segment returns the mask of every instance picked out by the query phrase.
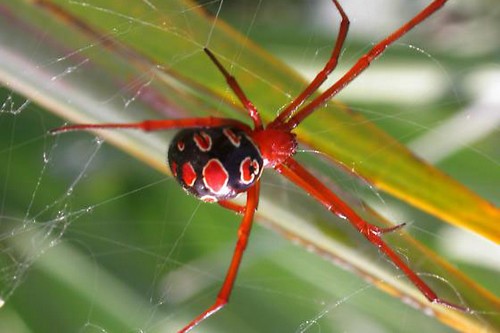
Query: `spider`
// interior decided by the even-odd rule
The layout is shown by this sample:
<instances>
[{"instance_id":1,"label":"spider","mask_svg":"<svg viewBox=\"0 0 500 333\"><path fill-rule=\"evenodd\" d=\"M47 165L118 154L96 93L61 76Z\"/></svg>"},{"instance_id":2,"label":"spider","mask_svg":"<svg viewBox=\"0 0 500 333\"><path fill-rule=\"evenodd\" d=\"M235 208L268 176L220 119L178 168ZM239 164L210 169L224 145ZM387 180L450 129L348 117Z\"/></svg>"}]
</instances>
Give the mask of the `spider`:
<instances>
[{"instance_id":1,"label":"spider","mask_svg":"<svg viewBox=\"0 0 500 333\"><path fill-rule=\"evenodd\" d=\"M260 178L264 168L272 168L300 187L332 213L347 220L365 237L391 260L430 302L442 305L459 311L470 312L469 308L452 303L439 297L382 239L383 234L401 228L404 224L388 228L381 228L367 222L294 159L297 146L297 140L293 130L306 118L329 101L371 64L386 48L442 7L448 0L434 0L418 14L387 37L376 44L365 54L335 83L308 103L305 103L318 89L336 67L349 27L349 20L338 0L331 0L341 16L339 32L331 55L325 66L298 96L280 112L274 120L264 126L258 111L246 96L236 79L228 72L209 49L204 48L204 52L224 77L227 83L244 107L253 123L253 127L234 119L211 117L168 120L148 120L137 123L111 124L80 124L61 127L50 131L56 133L74 130L103 129L137 129L145 131L170 130L179 129L168 149L168 163L174 177L187 192L206 202L215 202L244 216L238 230L238 240L225 279L214 303L178 332L187 332L225 306L228 302L249 237L259 199ZM246 193L246 204L241 206L229 200L242 193Z\"/></svg>"}]
</instances>

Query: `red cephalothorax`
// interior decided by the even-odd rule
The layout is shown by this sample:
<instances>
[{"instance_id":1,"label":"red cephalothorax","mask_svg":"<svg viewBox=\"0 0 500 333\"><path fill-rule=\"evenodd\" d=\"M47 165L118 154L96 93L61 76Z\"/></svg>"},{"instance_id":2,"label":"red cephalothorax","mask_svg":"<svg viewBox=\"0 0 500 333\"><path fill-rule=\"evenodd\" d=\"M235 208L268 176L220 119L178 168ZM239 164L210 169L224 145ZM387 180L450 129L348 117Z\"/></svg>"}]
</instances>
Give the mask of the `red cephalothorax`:
<instances>
[{"instance_id":1,"label":"red cephalothorax","mask_svg":"<svg viewBox=\"0 0 500 333\"><path fill-rule=\"evenodd\" d=\"M364 55L342 76L322 93L312 97L336 66L348 31L349 20L337 0L332 0L342 18L338 35L332 54L325 66L301 93L283 109L273 121L264 127L258 111L248 99L236 80L207 48L203 50L223 75L229 86L241 102L253 122L253 128L235 119L209 117L181 119L149 120L137 123L119 124L89 124L65 126L52 131L53 133L72 130L111 128L128 128L149 131L181 129L169 147L168 159L173 175L187 191L204 201L216 201L222 206L244 215L238 231L238 241L225 280L214 303L178 332L185 333L222 308L228 302L243 254L247 244L259 198L260 176L264 167L273 168L312 196L334 215L342 216L352 224L354 228L389 258L429 301L462 311L470 311L467 307L454 304L439 297L382 238L383 233L394 231L405 224L400 224L390 228L380 228L367 222L319 180L293 158L297 145L295 136L292 132L303 120L325 104L367 68L371 62L389 46L444 5L447 0L434 0L412 19L374 46ZM226 200L246 191L246 203L243 207ZM418 299L411 299L414 303L418 304Z\"/></svg>"},{"instance_id":2,"label":"red cephalothorax","mask_svg":"<svg viewBox=\"0 0 500 333\"><path fill-rule=\"evenodd\" d=\"M270 128L269 127L265 129L254 131L250 134L252 138L259 148L261 154L264 161L264 167L273 167L282 163L288 158L295 154L297 147L296 135L289 131Z\"/></svg>"}]
</instances>

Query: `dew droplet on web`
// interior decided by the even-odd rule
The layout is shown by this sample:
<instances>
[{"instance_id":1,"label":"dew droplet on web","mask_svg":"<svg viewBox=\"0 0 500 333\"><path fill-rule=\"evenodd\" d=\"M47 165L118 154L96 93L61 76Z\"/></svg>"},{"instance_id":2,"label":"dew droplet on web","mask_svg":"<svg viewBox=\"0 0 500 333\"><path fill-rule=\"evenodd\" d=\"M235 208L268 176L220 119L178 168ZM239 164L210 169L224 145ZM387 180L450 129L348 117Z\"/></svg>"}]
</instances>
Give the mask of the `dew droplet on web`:
<instances>
[{"instance_id":1,"label":"dew droplet on web","mask_svg":"<svg viewBox=\"0 0 500 333\"><path fill-rule=\"evenodd\" d=\"M103 144L104 143L104 139L102 137L96 136L95 139L96 144L99 146Z\"/></svg>"}]
</instances>

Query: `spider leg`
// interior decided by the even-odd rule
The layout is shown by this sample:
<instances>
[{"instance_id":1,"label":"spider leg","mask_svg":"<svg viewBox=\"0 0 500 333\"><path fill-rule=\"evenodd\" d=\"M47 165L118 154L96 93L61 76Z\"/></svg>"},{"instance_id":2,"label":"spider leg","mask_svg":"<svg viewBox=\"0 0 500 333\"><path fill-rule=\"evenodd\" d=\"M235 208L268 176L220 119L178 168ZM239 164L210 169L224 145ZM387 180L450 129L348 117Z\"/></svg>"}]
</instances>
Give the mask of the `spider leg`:
<instances>
[{"instance_id":1,"label":"spider leg","mask_svg":"<svg viewBox=\"0 0 500 333\"><path fill-rule=\"evenodd\" d=\"M240 215L243 215L245 212L245 206L240 205L228 200L224 200L222 201L218 201L217 203L221 206L229 210L231 210L235 212Z\"/></svg>"},{"instance_id":2,"label":"spider leg","mask_svg":"<svg viewBox=\"0 0 500 333\"><path fill-rule=\"evenodd\" d=\"M407 277L421 292L430 302L443 305L453 309L465 312L470 312L470 308L454 304L438 297L436 293L389 247L389 245L382 240L381 235L385 232L392 231L403 226L399 225L392 228L382 229L372 225L362 219L358 214L303 167L293 158L289 158L286 162L275 167L277 171L289 179L303 189L317 200L330 211L336 215L344 218L350 222L365 238L373 244L389 258Z\"/></svg>"},{"instance_id":3,"label":"spider leg","mask_svg":"<svg viewBox=\"0 0 500 333\"><path fill-rule=\"evenodd\" d=\"M50 130L51 135L63 132L78 130L99 129L137 129L145 131L153 131L175 129L183 128L202 127L232 126L247 131L252 130L247 125L234 119L211 117L207 117L203 118L192 118L178 119L156 120L150 120L134 123L127 123L117 124L113 123L101 124L79 124L60 127Z\"/></svg>"},{"instance_id":4,"label":"spider leg","mask_svg":"<svg viewBox=\"0 0 500 333\"><path fill-rule=\"evenodd\" d=\"M302 108L286 122L286 129L291 130L304 120L308 116L316 110L326 104L330 99L336 95L369 66L371 62L379 56L385 49L435 12L443 6L447 0L435 0L426 7L409 21L396 30L390 35L378 43L368 52L364 55L337 81L319 96L314 99L308 104Z\"/></svg>"},{"instance_id":5,"label":"spider leg","mask_svg":"<svg viewBox=\"0 0 500 333\"><path fill-rule=\"evenodd\" d=\"M231 262L223 284L218 294L215 302L181 330L178 333L184 333L189 331L201 322L221 309L227 304L234 285L243 254L247 245L253 222L253 218L258 204L260 181L259 181L247 191L247 199L243 219L238 230L238 238Z\"/></svg>"},{"instance_id":6,"label":"spider leg","mask_svg":"<svg viewBox=\"0 0 500 333\"><path fill-rule=\"evenodd\" d=\"M253 104L247 97L240 86L237 81L222 65L212 52L208 49L204 48L205 52L223 75L225 78L227 83L236 95L245 108L248 112L250 116L254 123L255 129L258 130L263 129L263 124L259 112Z\"/></svg>"},{"instance_id":7,"label":"spider leg","mask_svg":"<svg viewBox=\"0 0 500 333\"><path fill-rule=\"evenodd\" d=\"M339 30L335 44L330 57L324 67L309 84L300 95L295 98L277 117L277 118L268 125L275 128L278 127L282 124L302 105L304 101L312 95L328 77L329 74L336 68L341 51L349 29L349 20L342 7L337 0L332 0L338 11L341 16L341 21Z\"/></svg>"}]
</instances>

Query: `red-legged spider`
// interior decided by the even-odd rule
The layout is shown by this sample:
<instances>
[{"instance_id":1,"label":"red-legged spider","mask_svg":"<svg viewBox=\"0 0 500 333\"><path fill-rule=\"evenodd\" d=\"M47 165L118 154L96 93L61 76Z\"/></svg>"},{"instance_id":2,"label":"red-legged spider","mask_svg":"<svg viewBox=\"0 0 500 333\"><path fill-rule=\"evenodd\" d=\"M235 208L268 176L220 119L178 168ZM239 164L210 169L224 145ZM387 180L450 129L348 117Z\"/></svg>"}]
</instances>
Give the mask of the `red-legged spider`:
<instances>
[{"instance_id":1,"label":"red-legged spider","mask_svg":"<svg viewBox=\"0 0 500 333\"><path fill-rule=\"evenodd\" d=\"M170 144L168 154L168 162L173 175L186 191L207 202L217 202L224 207L244 215L238 231L238 239L230 265L221 289L214 303L180 331L185 333L219 310L228 302L243 254L247 244L259 198L260 177L264 168L273 168L303 189L333 213L346 219L362 234L391 260L421 292L429 301L462 311L470 311L467 307L456 305L440 298L381 238L383 234L400 228L402 224L389 228L380 228L368 223L293 158L297 145L296 137L292 132L304 119L326 103L347 85L390 45L442 7L447 0L435 0L409 21L377 44L357 61L337 82L307 104L303 105L326 79L336 66L348 30L349 20L338 1L332 0L342 18L338 35L330 58L325 66L299 96L294 99L274 120L264 127L258 111L248 99L238 83L208 49L203 49L225 78L228 84L246 109L253 123L253 129L244 123L233 119L209 117L174 120L150 120L137 123L117 124L83 124L67 126L55 129L52 133L74 130L117 128L139 129L146 131L181 129ZM228 200L246 191L246 206L240 206Z\"/></svg>"}]
</instances>

